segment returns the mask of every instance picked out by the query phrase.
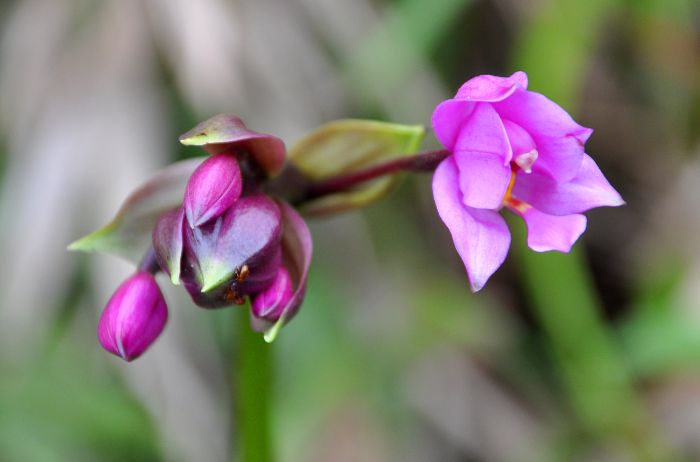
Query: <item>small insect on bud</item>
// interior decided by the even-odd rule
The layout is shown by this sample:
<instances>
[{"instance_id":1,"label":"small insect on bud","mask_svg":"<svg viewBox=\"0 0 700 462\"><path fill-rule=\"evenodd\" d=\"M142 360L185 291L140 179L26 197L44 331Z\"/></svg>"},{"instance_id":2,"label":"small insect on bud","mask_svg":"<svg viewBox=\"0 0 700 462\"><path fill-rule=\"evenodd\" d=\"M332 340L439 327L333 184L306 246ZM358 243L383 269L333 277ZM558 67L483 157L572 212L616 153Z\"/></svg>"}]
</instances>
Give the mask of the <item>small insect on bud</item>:
<instances>
[{"instance_id":1,"label":"small insect on bud","mask_svg":"<svg viewBox=\"0 0 700 462\"><path fill-rule=\"evenodd\" d=\"M206 159L194 172L187 183L183 204L188 225L192 228L199 226L221 215L240 197L242 190L242 176L237 160L232 154L218 154Z\"/></svg>"},{"instance_id":2,"label":"small insect on bud","mask_svg":"<svg viewBox=\"0 0 700 462\"><path fill-rule=\"evenodd\" d=\"M121 284L109 300L106 307L101 316L98 327L98 337L101 344L107 351L128 361L138 358L155 340L161 333L166 323L168 316L167 306L164 298L153 276L146 272L137 272Z\"/></svg>"}]
</instances>

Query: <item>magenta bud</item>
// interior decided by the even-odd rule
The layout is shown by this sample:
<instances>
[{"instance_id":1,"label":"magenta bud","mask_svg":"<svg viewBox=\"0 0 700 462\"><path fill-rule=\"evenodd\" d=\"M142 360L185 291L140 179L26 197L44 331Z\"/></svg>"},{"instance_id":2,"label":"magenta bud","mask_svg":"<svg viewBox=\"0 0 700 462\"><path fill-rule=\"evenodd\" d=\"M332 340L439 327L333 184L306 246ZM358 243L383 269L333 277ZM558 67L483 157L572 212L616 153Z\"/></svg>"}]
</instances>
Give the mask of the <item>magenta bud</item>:
<instances>
[{"instance_id":1,"label":"magenta bud","mask_svg":"<svg viewBox=\"0 0 700 462\"><path fill-rule=\"evenodd\" d=\"M282 266L280 266L272 283L266 288L259 292L253 297L251 306L253 314L256 318L264 319L270 322L276 322L281 315L283 310L291 299L294 293L294 289L292 280L287 270Z\"/></svg>"},{"instance_id":2,"label":"magenta bud","mask_svg":"<svg viewBox=\"0 0 700 462\"><path fill-rule=\"evenodd\" d=\"M166 323L168 315L166 302L153 276L146 272L137 272L121 284L110 299L100 318L98 328L98 337L101 344L107 351L128 361L138 358L155 340L161 333Z\"/></svg>"},{"instance_id":3,"label":"magenta bud","mask_svg":"<svg viewBox=\"0 0 700 462\"><path fill-rule=\"evenodd\" d=\"M199 226L221 215L240 197L242 190L242 181L241 172L237 160L233 155L225 154L217 154L206 159L192 174L187 184L183 203L188 224L192 228Z\"/></svg>"}]
</instances>

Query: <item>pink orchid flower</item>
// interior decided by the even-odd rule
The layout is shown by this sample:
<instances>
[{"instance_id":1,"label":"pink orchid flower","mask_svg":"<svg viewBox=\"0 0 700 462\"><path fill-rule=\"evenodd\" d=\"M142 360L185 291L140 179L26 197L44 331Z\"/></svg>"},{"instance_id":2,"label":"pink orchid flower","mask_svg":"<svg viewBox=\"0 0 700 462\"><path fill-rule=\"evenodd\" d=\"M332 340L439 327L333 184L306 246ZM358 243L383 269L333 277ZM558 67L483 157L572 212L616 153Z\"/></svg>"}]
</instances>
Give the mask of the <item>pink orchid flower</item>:
<instances>
[{"instance_id":1,"label":"pink orchid flower","mask_svg":"<svg viewBox=\"0 0 700 462\"><path fill-rule=\"evenodd\" d=\"M581 213L596 207L621 205L625 202L606 179L592 158L584 152L584 145L593 131L576 123L565 110L541 94L527 90L527 76L523 71L506 78L489 75L477 76L462 85L455 97L439 104L433 113L432 122L437 139L452 153L438 166L433 179L433 193L439 215L451 233L456 248L465 265L473 292L480 290L505 259L510 243L510 234L505 221L498 211L505 207L522 217L526 221L529 247L538 252L554 250L567 253L586 228L586 218Z\"/></svg>"}]
</instances>

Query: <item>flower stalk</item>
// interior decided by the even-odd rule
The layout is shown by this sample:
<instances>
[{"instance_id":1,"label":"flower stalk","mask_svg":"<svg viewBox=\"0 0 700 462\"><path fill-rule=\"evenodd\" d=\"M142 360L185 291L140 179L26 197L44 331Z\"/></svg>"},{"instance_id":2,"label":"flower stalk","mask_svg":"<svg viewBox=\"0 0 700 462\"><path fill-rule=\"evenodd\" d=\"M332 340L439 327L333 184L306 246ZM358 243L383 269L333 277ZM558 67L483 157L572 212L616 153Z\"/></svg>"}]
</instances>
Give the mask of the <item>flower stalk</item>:
<instances>
[{"instance_id":1,"label":"flower stalk","mask_svg":"<svg viewBox=\"0 0 700 462\"><path fill-rule=\"evenodd\" d=\"M234 413L236 417L233 437L237 444L237 454L233 454L233 459L242 462L270 462L274 460L271 432L270 408L274 376L273 371L272 345L265 342L261 335L251 329L248 309L237 308L238 315L232 318L236 324L234 330L237 343L231 362L231 373Z\"/></svg>"},{"instance_id":2,"label":"flower stalk","mask_svg":"<svg viewBox=\"0 0 700 462\"><path fill-rule=\"evenodd\" d=\"M424 152L409 156L397 158L346 174L340 175L316 182L310 182L302 178L298 172L288 171L282 174L278 181L268 186L268 191L287 197L292 205L299 205L311 200L336 193L346 191L369 181L388 175L401 172L432 172L450 153L446 150L433 150Z\"/></svg>"}]
</instances>

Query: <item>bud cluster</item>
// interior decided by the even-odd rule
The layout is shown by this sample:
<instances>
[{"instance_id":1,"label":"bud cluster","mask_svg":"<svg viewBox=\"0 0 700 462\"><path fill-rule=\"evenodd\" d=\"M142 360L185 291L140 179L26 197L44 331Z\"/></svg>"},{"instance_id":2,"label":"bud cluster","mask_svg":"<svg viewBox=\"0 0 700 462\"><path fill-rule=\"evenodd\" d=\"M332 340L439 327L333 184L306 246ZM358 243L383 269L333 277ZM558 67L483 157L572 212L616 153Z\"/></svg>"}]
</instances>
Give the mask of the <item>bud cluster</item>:
<instances>
[{"instance_id":1,"label":"bud cluster","mask_svg":"<svg viewBox=\"0 0 700 462\"><path fill-rule=\"evenodd\" d=\"M99 323L98 337L106 350L129 361L141 355L163 330L168 316L167 306L152 273L162 270L168 274L172 283L184 287L196 305L206 309L245 304L246 297L251 299L251 324L254 329L266 333L266 339L270 342L281 326L294 316L302 300L311 253L311 238L305 223L292 207L280 200L262 193L260 172L269 167L269 153L277 153L281 141L277 138L248 131L238 118L222 121L234 125L235 137L226 143L215 143L216 149L206 149L212 154L194 170L187 181L181 205L160 215L153 229L151 259L150 264L142 264L138 271L120 286L108 303ZM197 133L204 131L195 127Z\"/></svg>"}]
</instances>

